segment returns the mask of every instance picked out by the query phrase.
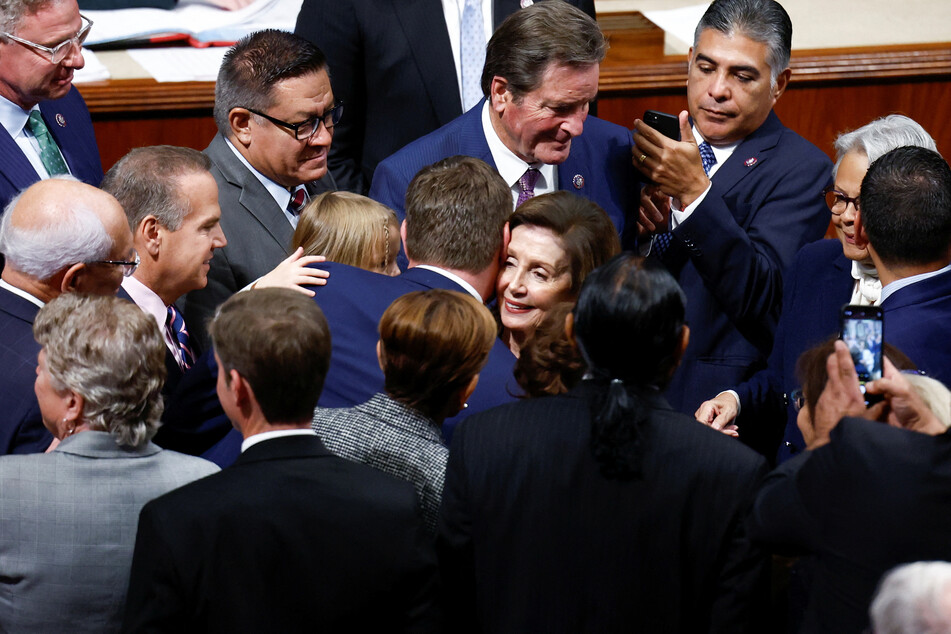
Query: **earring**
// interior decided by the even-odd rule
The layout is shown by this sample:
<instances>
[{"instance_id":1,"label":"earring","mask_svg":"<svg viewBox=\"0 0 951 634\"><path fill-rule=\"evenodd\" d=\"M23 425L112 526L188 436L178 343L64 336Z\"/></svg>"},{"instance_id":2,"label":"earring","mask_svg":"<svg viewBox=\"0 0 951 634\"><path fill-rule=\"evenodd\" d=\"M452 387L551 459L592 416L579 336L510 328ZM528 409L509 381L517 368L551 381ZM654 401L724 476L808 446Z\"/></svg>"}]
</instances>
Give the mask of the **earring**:
<instances>
[{"instance_id":1,"label":"earring","mask_svg":"<svg viewBox=\"0 0 951 634\"><path fill-rule=\"evenodd\" d=\"M73 428L68 429L63 439L67 438L72 435L75 431L75 426L71 427ZM65 417L64 416L62 423L64 427L67 422L67 418Z\"/></svg>"},{"instance_id":2,"label":"earring","mask_svg":"<svg viewBox=\"0 0 951 634\"><path fill-rule=\"evenodd\" d=\"M463 403L463 409L467 409L469 406L470 405L466 402L467 403Z\"/></svg>"}]
</instances>

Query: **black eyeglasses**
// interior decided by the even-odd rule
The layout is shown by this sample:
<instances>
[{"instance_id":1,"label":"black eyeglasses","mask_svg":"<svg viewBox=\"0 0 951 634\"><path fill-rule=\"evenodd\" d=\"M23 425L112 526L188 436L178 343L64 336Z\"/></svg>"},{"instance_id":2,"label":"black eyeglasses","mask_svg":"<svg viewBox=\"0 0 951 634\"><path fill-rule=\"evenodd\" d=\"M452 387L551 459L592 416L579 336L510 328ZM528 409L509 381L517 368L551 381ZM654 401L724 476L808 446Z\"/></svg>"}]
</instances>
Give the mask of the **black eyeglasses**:
<instances>
[{"instance_id":1,"label":"black eyeglasses","mask_svg":"<svg viewBox=\"0 0 951 634\"><path fill-rule=\"evenodd\" d=\"M88 262L88 264L96 264L116 266L121 268L124 277L131 277L140 263L140 258L137 253L134 252L134 261L128 261L106 260Z\"/></svg>"},{"instance_id":2,"label":"black eyeglasses","mask_svg":"<svg viewBox=\"0 0 951 634\"><path fill-rule=\"evenodd\" d=\"M64 60L74 49L74 47L80 48L86 39L94 22L80 14L80 18L84 23L80 30L73 36L52 47L48 47L13 35L7 32L0 32L1 35L33 49L42 56L48 58L52 64L58 64Z\"/></svg>"},{"instance_id":3,"label":"black eyeglasses","mask_svg":"<svg viewBox=\"0 0 951 634\"><path fill-rule=\"evenodd\" d=\"M830 186L823 190L823 192L826 203L833 215L840 215L845 212L850 202L857 211L860 207L860 196L849 197Z\"/></svg>"},{"instance_id":4,"label":"black eyeglasses","mask_svg":"<svg viewBox=\"0 0 951 634\"><path fill-rule=\"evenodd\" d=\"M268 115L262 112L249 108L244 109L267 120L274 124L293 131L296 139L304 141L309 140L319 130L321 122L329 132L339 122L342 116L343 108L343 104L339 103L322 115L307 120L296 124L286 122Z\"/></svg>"}]
</instances>

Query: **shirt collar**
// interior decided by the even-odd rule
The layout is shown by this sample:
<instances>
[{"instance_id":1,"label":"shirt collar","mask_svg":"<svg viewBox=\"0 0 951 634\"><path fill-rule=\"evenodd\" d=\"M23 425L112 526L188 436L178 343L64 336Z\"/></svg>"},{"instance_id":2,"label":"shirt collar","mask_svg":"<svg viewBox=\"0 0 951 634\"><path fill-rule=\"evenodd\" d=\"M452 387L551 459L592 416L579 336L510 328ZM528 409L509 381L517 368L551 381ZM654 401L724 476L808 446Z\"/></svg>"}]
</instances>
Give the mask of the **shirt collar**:
<instances>
[{"instance_id":1,"label":"shirt collar","mask_svg":"<svg viewBox=\"0 0 951 634\"><path fill-rule=\"evenodd\" d=\"M23 290L13 286L0 278L0 287L24 299L41 308L46 304L43 301Z\"/></svg>"},{"instance_id":2,"label":"shirt collar","mask_svg":"<svg viewBox=\"0 0 951 634\"><path fill-rule=\"evenodd\" d=\"M21 134L28 120L31 110L38 110L38 105L26 111L17 105L0 95L0 123L13 139Z\"/></svg>"},{"instance_id":3,"label":"shirt collar","mask_svg":"<svg viewBox=\"0 0 951 634\"><path fill-rule=\"evenodd\" d=\"M951 263L941 269L907 277L895 281L883 287L881 297L881 302L884 302L890 295L903 288L949 271L951 271Z\"/></svg>"},{"instance_id":4,"label":"shirt collar","mask_svg":"<svg viewBox=\"0 0 951 634\"><path fill-rule=\"evenodd\" d=\"M709 171L708 177L712 177L715 173L730 157L742 141L742 140L730 144L717 147L709 143L714 155L716 162ZM695 140L699 144L705 140L695 125L692 128Z\"/></svg>"},{"instance_id":5,"label":"shirt collar","mask_svg":"<svg viewBox=\"0 0 951 634\"><path fill-rule=\"evenodd\" d=\"M290 191L286 188L270 179L254 168L229 140L225 137L225 142L238 159L257 179L265 188L275 201L281 210L286 210L291 199Z\"/></svg>"},{"instance_id":6,"label":"shirt collar","mask_svg":"<svg viewBox=\"0 0 951 634\"><path fill-rule=\"evenodd\" d=\"M292 436L316 436L316 433L310 428L304 429L300 429L278 430L259 433L244 439L241 446L241 452L243 453L252 446L265 441L281 437Z\"/></svg>"},{"instance_id":7,"label":"shirt collar","mask_svg":"<svg viewBox=\"0 0 951 634\"><path fill-rule=\"evenodd\" d=\"M481 303L485 304L485 301L472 285L453 273L444 269L429 265L417 265L415 268L427 270L437 273L447 278L456 283Z\"/></svg>"},{"instance_id":8,"label":"shirt collar","mask_svg":"<svg viewBox=\"0 0 951 634\"><path fill-rule=\"evenodd\" d=\"M515 188L527 169L531 167L539 170L540 176L536 184L536 189L554 189L556 174L555 166L542 163L529 164L514 154L502 141L492 126L490 118L490 103L488 99L483 103L482 118L482 125L484 134L497 170L503 179L510 188Z\"/></svg>"},{"instance_id":9,"label":"shirt collar","mask_svg":"<svg viewBox=\"0 0 951 634\"><path fill-rule=\"evenodd\" d=\"M161 331L165 329L168 312L168 308L163 301L155 292L133 276L128 277L124 277L121 283L122 288L126 291L135 303L146 312L154 317L158 323Z\"/></svg>"}]
</instances>

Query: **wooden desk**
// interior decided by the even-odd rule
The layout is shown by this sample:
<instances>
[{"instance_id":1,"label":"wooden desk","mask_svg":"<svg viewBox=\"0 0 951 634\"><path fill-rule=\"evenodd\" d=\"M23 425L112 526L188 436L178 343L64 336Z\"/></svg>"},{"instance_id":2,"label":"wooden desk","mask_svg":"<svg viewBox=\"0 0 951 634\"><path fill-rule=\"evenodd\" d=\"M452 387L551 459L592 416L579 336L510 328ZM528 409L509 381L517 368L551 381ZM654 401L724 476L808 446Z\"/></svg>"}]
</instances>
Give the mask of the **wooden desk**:
<instances>
[{"instance_id":1,"label":"wooden desk","mask_svg":"<svg viewBox=\"0 0 951 634\"><path fill-rule=\"evenodd\" d=\"M790 86L774 108L784 123L831 155L834 136L885 114L902 113L916 120L935 137L939 150L951 151L951 122L946 112L951 103L951 43L876 47L793 51L791 65L793 72ZM214 100L212 82L159 84L150 78L81 84L79 88L91 110L104 168L108 168L131 147L164 143L204 149L216 131L211 114ZM608 59L602 67L598 108L600 117L627 127L648 108L675 113L685 108L686 60L685 56L657 56L651 59Z\"/></svg>"}]
</instances>

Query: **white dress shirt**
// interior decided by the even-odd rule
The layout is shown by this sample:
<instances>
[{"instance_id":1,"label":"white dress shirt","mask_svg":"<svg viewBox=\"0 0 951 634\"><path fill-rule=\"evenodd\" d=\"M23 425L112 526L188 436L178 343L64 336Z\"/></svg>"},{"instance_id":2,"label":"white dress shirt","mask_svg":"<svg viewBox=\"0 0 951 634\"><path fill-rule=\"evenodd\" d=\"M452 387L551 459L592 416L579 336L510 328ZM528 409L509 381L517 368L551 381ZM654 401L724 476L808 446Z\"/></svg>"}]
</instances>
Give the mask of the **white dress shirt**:
<instances>
[{"instance_id":1,"label":"white dress shirt","mask_svg":"<svg viewBox=\"0 0 951 634\"><path fill-rule=\"evenodd\" d=\"M291 193L287 188L273 181L255 169L235 147L228 139L224 139L227 145L235 155L242 163L259 181L265 188L275 201L293 228L296 229L298 222L298 216L288 211L288 205L291 199Z\"/></svg>"},{"instance_id":2,"label":"white dress shirt","mask_svg":"<svg viewBox=\"0 0 951 634\"><path fill-rule=\"evenodd\" d=\"M30 113L34 110L39 111L38 105L34 106L31 110L25 111L17 105L0 95L0 123L17 144L34 169L41 179L46 179L50 177L40 158L40 150L38 141L26 126ZM63 163L66 164L65 157Z\"/></svg>"},{"instance_id":3,"label":"white dress shirt","mask_svg":"<svg viewBox=\"0 0 951 634\"><path fill-rule=\"evenodd\" d=\"M512 152L502 141L492 126L490 118L491 114L491 106L487 99L483 106L482 119L483 131L498 172L511 190L513 199L513 210L521 191L519 184L519 180L530 167L539 170L540 175L533 189L536 196L553 192L558 190L558 177L557 166L540 163L528 164Z\"/></svg>"}]
</instances>

